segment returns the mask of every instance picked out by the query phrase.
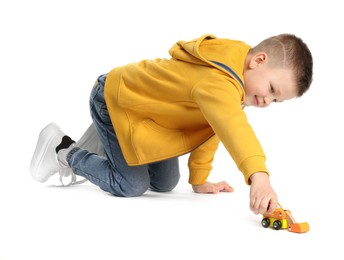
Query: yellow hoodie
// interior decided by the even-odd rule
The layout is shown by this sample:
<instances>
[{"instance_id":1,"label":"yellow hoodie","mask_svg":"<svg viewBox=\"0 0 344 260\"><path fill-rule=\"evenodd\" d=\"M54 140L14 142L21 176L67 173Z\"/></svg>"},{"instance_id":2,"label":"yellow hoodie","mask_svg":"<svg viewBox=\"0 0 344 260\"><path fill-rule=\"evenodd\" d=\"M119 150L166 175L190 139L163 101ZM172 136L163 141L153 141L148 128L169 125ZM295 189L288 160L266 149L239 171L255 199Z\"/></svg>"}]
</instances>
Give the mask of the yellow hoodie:
<instances>
[{"instance_id":1,"label":"yellow hoodie","mask_svg":"<svg viewBox=\"0 0 344 260\"><path fill-rule=\"evenodd\" d=\"M243 76L244 62L250 47L243 42L226 39L218 39L212 35L206 35L191 41L179 41L170 50L171 59L165 59L145 60L115 68L108 74L105 85L105 101L124 156L129 165L140 165L162 160L190 153L188 166L190 170L189 183L194 184L201 184L205 182L212 168L212 162L220 140L224 145L234 160L238 168L244 175L246 183L250 184L249 177L255 172L262 171L267 172L264 153L242 109L242 104L245 98Z\"/></svg>"}]
</instances>

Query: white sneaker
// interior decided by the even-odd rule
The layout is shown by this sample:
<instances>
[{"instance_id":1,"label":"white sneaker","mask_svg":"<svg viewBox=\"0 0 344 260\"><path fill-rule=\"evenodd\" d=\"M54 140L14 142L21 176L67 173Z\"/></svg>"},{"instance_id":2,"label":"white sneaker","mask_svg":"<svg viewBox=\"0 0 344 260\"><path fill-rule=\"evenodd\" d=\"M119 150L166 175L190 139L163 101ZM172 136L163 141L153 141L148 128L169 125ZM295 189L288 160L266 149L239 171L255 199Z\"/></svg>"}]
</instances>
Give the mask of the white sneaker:
<instances>
[{"instance_id":1,"label":"white sneaker","mask_svg":"<svg viewBox=\"0 0 344 260\"><path fill-rule=\"evenodd\" d=\"M100 156L105 156L105 152L102 144L100 141L93 123L91 123L91 124L86 131L76 143L76 147L83 149L96 154ZM62 185L62 186L66 186L83 183L87 181L87 179L77 181L76 176L70 167L60 167L59 171L60 177L60 181ZM70 178L69 184L65 184L63 180L66 178Z\"/></svg>"},{"instance_id":2,"label":"white sneaker","mask_svg":"<svg viewBox=\"0 0 344 260\"><path fill-rule=\"evenodd\" d=\"M62 139L65 135L55 123L51 123L41 131L34 154L31 161L30 168L31 174L35 180L42 182L46 182L49 178L57 173L60 175L59 178L62 186L67 186L75 184L79 184L88 180L86 179L77 182L77 179L71 168L59 162L55 149L60 144ZM91 124L76 144L76 146L97 154L101 156L105 156L104 148L99 139L93 124ZM69 184L65 184L63 181L64 178L70 178Z\"/></svg>"},{"instance_id":3,"label":"white sneaker","mask_svg":"<svg viewBox=\"0 0 344 260\"><path fill-rule=\"evenodd\" d=\"M35 151L30 164L30 170L32 177L36 180L40 182L46 182L50 177L59 172L66 172L66 169L69 167L59 162L56 149L61 144L62 140L65 135L58 126L54 123L50 123L40 132ZM73 141L69 138L71 142L75 142ZM71 145L68 143L67 147Z\"/></svg>"}]
</instances>

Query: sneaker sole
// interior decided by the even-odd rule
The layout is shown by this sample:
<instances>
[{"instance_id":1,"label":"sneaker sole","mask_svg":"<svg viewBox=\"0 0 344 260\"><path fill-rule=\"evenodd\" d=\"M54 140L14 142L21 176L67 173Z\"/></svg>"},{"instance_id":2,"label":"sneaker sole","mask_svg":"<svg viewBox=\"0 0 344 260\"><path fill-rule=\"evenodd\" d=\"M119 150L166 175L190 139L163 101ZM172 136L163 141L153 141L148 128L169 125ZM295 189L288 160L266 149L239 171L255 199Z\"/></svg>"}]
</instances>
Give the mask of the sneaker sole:
<instances>
[{"instance_id":1,"label":"sneaker sole","mask_svg":"<svg viewBox=\"0 0 344 260\"><path fill-rule=\"evenodd\" d=\"M40 132L35 151L30 164L30 170L32 177L36 180L40 182L44 182L47 181L50 176L54 174L53 172L51 173L46 173L43 168L43 172L41 167L44 160L43 160L46 154L51 143L54 139L54 135L56 131L61 129L54 123L51 123L48 125ZM45 139L45 142L40 141Z\"/></svg>"}]
</instances>

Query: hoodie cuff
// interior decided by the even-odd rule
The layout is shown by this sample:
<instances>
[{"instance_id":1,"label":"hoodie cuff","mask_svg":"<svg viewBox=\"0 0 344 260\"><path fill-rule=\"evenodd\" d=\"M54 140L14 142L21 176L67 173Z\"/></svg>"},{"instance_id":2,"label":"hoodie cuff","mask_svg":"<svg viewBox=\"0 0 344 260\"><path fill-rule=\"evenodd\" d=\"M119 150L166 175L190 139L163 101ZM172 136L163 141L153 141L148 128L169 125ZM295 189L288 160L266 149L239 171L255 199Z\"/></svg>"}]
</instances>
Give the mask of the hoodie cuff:
<instances>
[{"instance_id":1,"label":"hoodie cuff","mask_svg":"<svg viewBox=\"0 0 344 260\"><path fill-rule=\"evenodd\" d=\"M210 173L210 170L208 169L190 169L189 182L189 183L193 185L197 185L204 184L207 180L208 177Z\"/></svg>"},{"instance_id":2,"label":"hoodie cuff","mask_svg":"<svg viewBox=\"0 0 344 260\"><path fill-rule=\"evenodd\" d=\"M265 157L261 156L256 156L245 159L241 164L240 163L239 170L243 173L245 180L246 184L250 185L251 183L250 179L251 175L257 172L265 172L268 174L269 174L267 168L265 164Z\"/></svg>"}]
</instances>

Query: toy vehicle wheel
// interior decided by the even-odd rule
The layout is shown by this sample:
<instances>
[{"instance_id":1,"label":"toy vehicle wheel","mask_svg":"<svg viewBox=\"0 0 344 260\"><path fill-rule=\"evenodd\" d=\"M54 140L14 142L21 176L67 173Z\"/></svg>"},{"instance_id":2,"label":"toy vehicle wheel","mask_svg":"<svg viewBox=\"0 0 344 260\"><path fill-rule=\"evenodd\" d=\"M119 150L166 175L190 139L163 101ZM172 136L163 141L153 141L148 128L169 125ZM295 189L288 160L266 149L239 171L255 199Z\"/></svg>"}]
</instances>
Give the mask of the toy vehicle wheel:
<instances>
[{"instance_id":1,"label":"toy vehicle wheel","mask_svg":"<svg viewBox=\"0 0 344 260\"><path fill-rule=\"evenodd\" d=\"M273 222L273 227L276 231L277 230L281 229L282 225L282 223L278 220L277 220Z\"/></svg>"},{"instance_id":2,"label":"toy vehicle wheel","mask_svg":"<svg viewBox=\"0 0 344 260\"><path fill-rule=\"evenodd\" d=\"M261 222L262 226L265 228L266 228L270 226L270 222L269 218L263 218Z\"/></svg>"}]
</instances>

